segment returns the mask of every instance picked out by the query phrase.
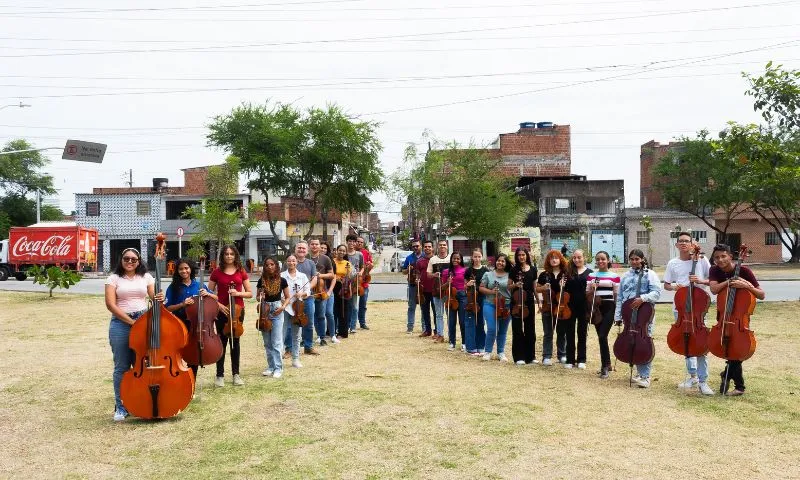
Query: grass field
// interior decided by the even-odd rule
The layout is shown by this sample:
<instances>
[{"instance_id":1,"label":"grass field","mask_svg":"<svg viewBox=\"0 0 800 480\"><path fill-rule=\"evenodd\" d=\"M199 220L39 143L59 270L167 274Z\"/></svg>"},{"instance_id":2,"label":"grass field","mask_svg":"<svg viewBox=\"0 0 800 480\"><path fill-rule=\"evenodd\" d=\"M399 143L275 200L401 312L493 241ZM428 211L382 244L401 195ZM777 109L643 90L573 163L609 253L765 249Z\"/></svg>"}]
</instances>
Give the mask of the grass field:
<instances>
[{"instance_id":1,"label":"grass field","mask_svg":"<svg viewBox=\"0 0 800 480\"><path fill-rule=\"evenodd\" d=\"M445 350L445 345L405 334L405 305L401 303L372 303L368 315L372 331L361 331L337 346L325 347L317 358L303 357L304 369L288 368L280 381L259 375L265 366L260 336L255 334L253 308L248 311L247 331L242 339L244 387L213 387L213 367L200 371L196 398L179 417L166 421L113 423L112 360L107 338L109 316L101 297L58 294L50 301L42 294L1 293L0 308L0 477L21 478L376 478L799 478L800 466L800 302L759 304L752 321L759 343L755 356L744 364L748 391L744 397L703 397L678 391L674 386L684 379L683 359L669 351L664 340L672 317L667 306L658 306L653 387L647 390L628 388L627 366L620 365L606 382L595 376L598 363L596 335L589 331L589 367L586 371L485 362ZM712 380L716 380L723 361L712 358Z\"/></svg>"}]
</instances>

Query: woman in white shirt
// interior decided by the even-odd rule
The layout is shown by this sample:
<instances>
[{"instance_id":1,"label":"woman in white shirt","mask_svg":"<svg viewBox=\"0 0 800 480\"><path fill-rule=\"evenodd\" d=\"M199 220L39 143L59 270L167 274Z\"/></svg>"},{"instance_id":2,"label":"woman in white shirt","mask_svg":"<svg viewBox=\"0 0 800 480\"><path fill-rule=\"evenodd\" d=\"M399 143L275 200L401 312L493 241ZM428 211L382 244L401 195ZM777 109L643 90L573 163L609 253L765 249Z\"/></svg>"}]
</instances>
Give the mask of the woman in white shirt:
<instances>
[{"instance_id":1,"label":"woman in white shirt","mask_svg":"<svg viewBox=\"0 0 800 480\"><path fill-rule=\"evenodd\" d=\"M293 255L289 255L286 260L287 270L281 273L281 277L285 279L288 285L288 290L293 297L290 301L303 300L310 295L310 290L309 279L304 273L297 270L297 258ZM299 358L300 340L300 334L302 330L301 326L293 321L296 313L292 306L291 314L288 308L285 312L284 327L286 330L291 332L291 344L292 366L296 368L302 368Z\"/></svg>"},{"instance_id":2,"label":"woman in white shirt","mask_svg":"<svg viewBox=\"0 0 800 480\"><path fill-rule=\"evenodd\" d=\"M161 291L156 298L154 291L154 278L149 274L139 252L133 248L123 250L118 264L113 274L108 277L105 283L105 305L112 314L109 330L109 340L111 347L114 361L113 380L115 399L115 406L114 421L123 421L129 414L122 404L120 396L120 386L123 375L131 366L134 360L134 353L129 347L129 337L131 327L139 317L148 310L148 298L155 298L160 301L164 301L164 295Z\"/></svg>"}]
</instances>

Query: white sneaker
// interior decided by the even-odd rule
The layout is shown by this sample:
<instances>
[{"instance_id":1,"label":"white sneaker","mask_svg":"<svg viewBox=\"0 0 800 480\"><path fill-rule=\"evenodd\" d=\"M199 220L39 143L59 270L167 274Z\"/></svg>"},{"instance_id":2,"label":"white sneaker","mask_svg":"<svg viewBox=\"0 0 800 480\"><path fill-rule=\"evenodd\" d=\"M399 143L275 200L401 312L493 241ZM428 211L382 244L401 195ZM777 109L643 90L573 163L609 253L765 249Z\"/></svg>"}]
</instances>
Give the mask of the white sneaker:
<instances>
[{"instance_id":1,"label":"white sneaker","mask_svg":"<svg viewBox=\"0 0 800 480\"><path fill-rule=\"evenodd\" d=\"M482 358L483 361L487 361L491 360L491 354L489 353L485 353Z\"/></svg>"},{"instance_id":2,"label":"white sneaker","mask_svg":"<svg viewBox=\"0 0 800 480\"><path fill-rule=\"evenodd\" d=\"M551 366L552 364L552 360L549 358L545 358L544 360L543 358L542 365L545 366Z\"/></svg>"},{"instance_id":3,"label":"white sneaker","mask_svg":"<svg viewBox=\"0 0 800 480\"><path fill-rule=\"evenodd\" d=\"M525 365L525 361L523 360L519 360L515 362L517 366L518 365Z\"/></svg>"},{"instance_id":4,"label":"white sneaker","mask_svg":"<svg viewBox=\"0 0 800 480\"><path fill-rule=\"evenodd\" d=\"M532 362L532 364L538 364L539 362L539 360L535 359L533 359Z\"/></svg>"},{"instance_id":5,"label":"white sneaker","mask_svg":"<svg viewBox=\"0 0 800 480\"><path fill-rule=\"evenodd\" d=\"M447 348L448 351L454 351L455 349L455 345L451 344L449 344Z\"/></svg>"},{"instance_id":6,"label":"white sneaker","mask_svg":"<svg viewBox=\"0 0 800 480\"><path fill-rule=\"evenodd\" d=\"M681 389L691 389L697 386L699 382L698 378L696 376L692 376L690 377L684 381L678 384L678 388Z\"/></svg>"},{"instance_id":7,"label":"white sneaker","mask_svg":"<svg viewBox=\"0 0 800 480\"><path fill-rule=\"evenodd\" d=\"M567 360L567 357L565 356L563 356L559 358L559 362L563 364L566 364Z\"/></svg>"},{"instance_id":8,"label":"white sneaker","mask_svg":"<svg viewBox=\"0 0 800 480\"><path fill-rule=\"evenodd\" d=\"M273 376L275 370L267 368L269 369L265 369L262 373L262 375L266 377L270 377Z\"/></svg>"},{"instance_id":9,"label":"white sneaker","mask_svg":"<svg viewBox=\"0 0 800 480\"><path fill-rule=\"evenodd\" d=\"M698 385L701 394L706 395L715 395L715 393L706 382L699 382Z\"/></svg>"},{"instance_id":10,"label":"white sneaker","mask_svg":"<svg viewBox=\"0 0 800 480\"><path fill-rule=\"evenodd\" d=\"M503 353L502 353L498 355L498 360L502 362L508 362L508 360L507 356Z\"/></svg>"},{"instance_id":11,"label":"white sneaker","mask_svg":"<svg viewBox=\"0 0 800 480\"><path fill-rule=\"evenodd\" d=\"M292 362L292 367L297 368L302 368L302 365L299 359L293 359Z\"/></svg>"},{"instance_id":12,"label":"white sneaker","mask_svg":"<svg viewBox=\"0 0 800 480\"><path fill-rule=\"evenodd\" d=\"M341 343L340 342L340 341L336 336L332 336L331 339L332 343L337 344Z\"/></svg>"},{"instance_id":13,"label":"white sneaker","mask_svg":"<svg viewBox=\"0 0 800 480\"><path fill-rule=\"evenodd\" d=\"M584 363L578 363L577 368L583 370L587 369L586 368L586 364Z\"/></svg>"},{"instance_id":14,"label":"white sneaker","mask_svg":"<svg viewBox=\"0 0 800 480\"><path fill-rule=\"evenodd\" d=\"M127 413L119 410L115 410L113 418L113 421L117 422L121 422L125 420L128 415Z\"/></svg>"},{"instance_id":15,"label":"white sneaker","mask_svg":"<svg viewBox=\"0 0 800 480\"><path fill-rule=\"evenodd\" d=\"M644 378L640 377L639 379L635 379L634 382L638 387L643 388L649 388L650 384L650 382L649 378Z\"/></svg>"},{"instance_id":16,"label":"white sneaker","mask_svg":"<svg viewBox=\"0 0 800 480\"><path fill-rule=\"evenodd\" d=\"M272 377L277 379L282 377L282 370L275 370L272 376Z\"/></svg>"},{"instance_id":17,"label":"white sneaker","mask_svg":"<svg viewBox=\"0 0 800 480\"><path fill-rule=\"evenodd\" d=\"M215 383L214 381L216 387L223 387L224 385L224 377L220 377L218 375L215 379Z\"/></svg>"},{"instance_id":18,"label":"white sneaker","mask_svg":"<svg viewBox=\"0 0 800 480\"><path fill-rule=\"evenodd\" d=\"M233 385L237 386L241 386L245 384L244 383L239 374L235 374L234 376L233 374Z\"/></svg>"},{"instance_id":19,"label":"white sneaker","mask_svg":"<svg viewBox=\"0 0 800 480\"><path fill-rule=\"evenodd\" d=\"M466 348L465 344L461 344L461 350L462 352L466 352Z\"/></svg>"},{"instance_id":20,"label":"white sneaker","mask_svg":"<svg viewBox=\"0 0 800 480\"><path fill-rule=\"evenodd\" d=\"M573 367L573 365L572 364L564 363L563 365L565 369L572 369Z\"/></svg>"}]
</instances>

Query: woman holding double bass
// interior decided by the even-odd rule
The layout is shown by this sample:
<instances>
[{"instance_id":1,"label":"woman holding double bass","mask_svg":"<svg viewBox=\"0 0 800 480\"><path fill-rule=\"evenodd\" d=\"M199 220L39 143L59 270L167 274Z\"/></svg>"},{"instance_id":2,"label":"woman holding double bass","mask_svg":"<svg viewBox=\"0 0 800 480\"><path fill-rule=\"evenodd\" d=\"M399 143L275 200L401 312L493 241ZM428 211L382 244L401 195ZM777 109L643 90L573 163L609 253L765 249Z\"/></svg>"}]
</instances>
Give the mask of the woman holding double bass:
<instances>
[{"instance_id":1,"label":"woman holding double bass","mask_svg":"<svg viewBox=\"0 0 800 480\"><path fill-rule=\"evenodd\" d=\"M756 344L754 334L749 328L749 320L755 306L755 299L764 300L765 295L752 271L741 263L747 252L747 246L742 248L738 262L734 263L729 246L720 244L714 247L712 257L714 263L709 272L710 288L713 294L717 294L718 322L709 333L709 345L711 353L727 360L725 370L720 373L721 379L720 393L732 396L744 395L745 390L742 363L754 353ZM729 383L732 379L735 390L729 391Z\"/></svg>"},{"instance_id":2,"label":"woman holding double bass","mask_svg":"<svg viewBox=\"0 0 800 480\"><path fill-rule=\"evenodd\" d=\"M233 385L240 386L244 384L240 376L240 340L235 329L236 323L240 325L244 317L244 298L252 298L252 292L248 275L242 265L238 250L232 245L226 245L220 250L218 266L211 274L208 284L209 290L216 293L219 306L219 313L215 322L223 348L222 356L216 364L216 371L215 386L224 387L224 367L227 345L231 344L230 354L233 379ZM231 318L231 300L233 300L233 313L235 318Z\"/></svg>"}]
</instances>

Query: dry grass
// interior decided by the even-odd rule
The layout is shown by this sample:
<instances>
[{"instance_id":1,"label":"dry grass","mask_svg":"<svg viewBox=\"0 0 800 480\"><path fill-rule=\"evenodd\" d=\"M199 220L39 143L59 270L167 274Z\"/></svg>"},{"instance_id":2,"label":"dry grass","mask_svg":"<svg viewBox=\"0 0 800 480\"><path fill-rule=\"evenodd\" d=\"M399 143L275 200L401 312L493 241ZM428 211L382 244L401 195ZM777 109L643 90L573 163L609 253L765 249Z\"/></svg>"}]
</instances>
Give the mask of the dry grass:
<instances>
[{"instance_id":1,"label":"dry grass","mask_svg":"<svg viewBox=\"0 0 800 480\"><path fill-rule=\"evenodd\" d=\"M370 304L371 331L359 333L315 358L303 357L304 369L288 369L283 380L260 377L265 364L260 337L254 334L251 308L242 347L245 387L213 389L213 369L201 370L197 399L176 419L157 422L129 421L122 424L112 423L111 355L107 340L108 316L100 297L61 295L50 301L40 294L2 293L0 297L0 477L33 478L81 477L190 478L250 477L289 478L672 478L737 476L763 478L797 478L800 473L800 381L798 348L800 303L760 304L752 322L759 340L758 352L745 365L748 393L743 398L704 397L679 392L674 385L684 378L682 358L668 351L664 340L671 316L667 306L659 306L653 386L648 390L630 389L623 366L606 382L593 375L597 365L596 335L590 333L589 369L583 371L482 362L405 333L405 305L400 303ZM721 369L721 360L711 359L713 376Z\"/></svg>"}]
</instances>

